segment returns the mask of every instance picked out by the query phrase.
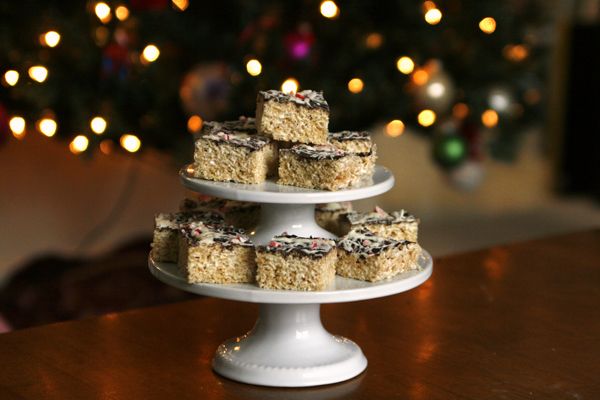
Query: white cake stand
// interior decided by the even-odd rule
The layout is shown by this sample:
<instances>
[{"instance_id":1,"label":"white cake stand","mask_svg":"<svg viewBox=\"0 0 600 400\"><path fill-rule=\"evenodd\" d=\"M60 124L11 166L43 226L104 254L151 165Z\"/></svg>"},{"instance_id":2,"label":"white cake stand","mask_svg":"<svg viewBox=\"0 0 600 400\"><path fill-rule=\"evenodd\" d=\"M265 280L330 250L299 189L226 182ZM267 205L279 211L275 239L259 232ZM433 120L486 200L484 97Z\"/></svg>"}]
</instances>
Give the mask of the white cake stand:
<instances>
[{"instance_id":1,"label":"white cake stand","mask_svg":"<svg viewBox=\"0 0 600 400\"><path fill-rule=\"evenodd\" d=\"M425 250L419 260L419 269L401 274L382 282L371 283L336 276L334 285L326 291L310 292L273 290L262 289L253 284L189 284L175 264L154 262L150 257L149 267L152 274L165 283L193 293L232 300L260 303L259 317L253 329L245 335L229 340L220 345L213 360L213 368L217 373L234 380L252 384L282 387L302 387L336 383L355 377L367 367L367 360L359 347L351 340L328 333L322 325L320 317L320 304L364 300L400 293L411 289L425 282L432 273L432 258ZM262 203L260 224L252 234L254 243L264 244L277 234L285 232L302 236L336 237L317 225L314 218L314 204L354 200L375 196L389 190L394 184L393 175L385 168L377 166L372 180L366 181L355 188L333 192L312 190L280 185L270 182L258 185L251 185L206 181L190 177L186 167L180 173L183 184L193 191L229 199Z\"/></svg>"}]
</instances>

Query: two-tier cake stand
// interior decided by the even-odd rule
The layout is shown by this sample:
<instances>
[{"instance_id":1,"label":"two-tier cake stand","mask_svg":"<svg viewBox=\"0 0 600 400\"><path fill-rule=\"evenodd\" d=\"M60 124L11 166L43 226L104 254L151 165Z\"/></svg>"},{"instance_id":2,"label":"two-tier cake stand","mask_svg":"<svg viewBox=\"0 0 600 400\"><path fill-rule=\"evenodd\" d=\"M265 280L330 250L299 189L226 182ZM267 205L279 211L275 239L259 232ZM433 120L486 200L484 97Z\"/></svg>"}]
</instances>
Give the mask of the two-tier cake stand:
<instances>
[{"instance_id":1,"label":"two-tier cake stand","mask_svg":"<svg viewBox=\"0 0 600 400\"><path fill-rule=\"evenodd\" d=\"M419 261L420 269L400 274L389 280L373 283L336 276L334 287L326 291L308 292L261 289L254 284L189 284L174 264L154 262L150 257L149 264L151 273L163 282L188 292L231 300L260 303L259 318L250 332L220 344L213 360L213 368L217 373L234 380L257 385L288 387L306 387L340 382L356 376L366 368L367 361L360 348L351 340L330 334L323 328L320 317L320 304L364 300L391 295L409 290L425 282L432 273L432 258L425 250ZM363 199L384 193L394 186L394 178L390 171L377 165L373 177L354 188L338 191L323 191L280 185L271 182L255 185L207 181L191 177L187 168L181 169L180 176L184 186L196 192L228 199L262 203L259 226L251 233L254 244L266 244L273 236L285 232L295 235L334 238L333 234L319 227L315 222L314 213L315 204Z\"/></svg>"}]
</instances>

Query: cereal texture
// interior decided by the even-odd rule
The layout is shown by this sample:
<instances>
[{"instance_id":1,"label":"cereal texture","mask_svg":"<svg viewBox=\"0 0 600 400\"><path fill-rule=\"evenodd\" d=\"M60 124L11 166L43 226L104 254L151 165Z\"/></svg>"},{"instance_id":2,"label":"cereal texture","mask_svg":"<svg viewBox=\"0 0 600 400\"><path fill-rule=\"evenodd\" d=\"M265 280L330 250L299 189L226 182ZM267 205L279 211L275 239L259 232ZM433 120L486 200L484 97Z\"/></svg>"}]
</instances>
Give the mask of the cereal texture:
<instances>
[{"instance_id":1,"label":"cereal texture","mask_svg":"<svg viewBox=\"0 0 600 400\"><path fill-rule=\"evenodd\" d=\"M317 259L307 256L303 256L295 254L286 255L281 253L270 253L257 250L257 270L256 279L259 286L263 288L288 290L311 291L325 290L333 284L335 276L335 264L337 256L335 250L330 251L326 256Z\"/></svg>"}]
</instances>

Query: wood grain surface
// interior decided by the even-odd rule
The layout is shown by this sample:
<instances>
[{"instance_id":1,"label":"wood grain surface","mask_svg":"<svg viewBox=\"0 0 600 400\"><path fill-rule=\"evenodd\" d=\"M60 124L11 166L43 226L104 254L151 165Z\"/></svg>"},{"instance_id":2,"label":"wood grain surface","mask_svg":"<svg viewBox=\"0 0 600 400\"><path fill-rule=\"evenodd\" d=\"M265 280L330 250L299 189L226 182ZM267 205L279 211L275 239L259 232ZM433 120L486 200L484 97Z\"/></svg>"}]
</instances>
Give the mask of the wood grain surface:
<instances>
[{"instance_id":1,"label":"wood grain surface","mask_svg":"<svg viewBox=\"0 0 600 400\"><path fill-rule=\"evenodd\" d=\"M600 399L600 230L491 248L471 253L435 259L433 277L422 286L409 292L377 300L322 306L322 319L328 331L349 337L361 346L369 361L368 369L355 379L340 384L304 389L274 389L236 383L214 374L209 366L212 356L219 342L250 330L257 314L256 305L207 298L166 306L108 315L98 318L56 324L0 335L0 399L396 399Z\"/></svg>"}]
</instances>

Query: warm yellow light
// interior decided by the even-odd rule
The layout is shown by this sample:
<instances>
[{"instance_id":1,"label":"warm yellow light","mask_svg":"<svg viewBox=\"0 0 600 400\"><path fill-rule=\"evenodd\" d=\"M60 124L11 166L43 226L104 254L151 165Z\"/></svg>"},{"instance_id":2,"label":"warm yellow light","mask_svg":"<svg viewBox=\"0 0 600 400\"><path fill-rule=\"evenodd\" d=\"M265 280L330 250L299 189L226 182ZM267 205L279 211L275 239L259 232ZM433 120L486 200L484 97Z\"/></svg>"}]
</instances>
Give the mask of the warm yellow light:
<instances>
[{"instance_id":1,"label":"warm yellow light","mask_svg":"<svg viewBox=\"0 0 600 400\"><path fill-rule=\"evenodd\" d=\"M39 66L33 66L29 68L28 73L31 79L40 83L46 80L46 79L48 75L48 71L45 67L41 66L37 65Z\"/></svg>"},{"instance_id":2,"label":"warm yellow light","mask_svg":"<svg viewBox=\"0 0 600 400\"><path fill-rule=\"evenodd\" d=\"M9 126L11 131L13 135L14 136L19 139L23 137L25 134L26 124L25 119L19 116L13 116L9 121Z\"/></svg>"},{"instance_id":3,"label":"warm yellow light","mask_svg":"<svg viewBox=\"0 0 600 400\"><path fill-rule=\"evenodd\" d=\"M192 115L188 120L187 124L188 130L192 133L194 133L199 132L203 125L203 119L198 115Z\"/></svg>"},{"instance_id":4,"label":"warm yellow light","mask_svg":"<svg viewBox=\"0 0 600 400\"><path fill-rule=\"evenodd\" d=\"M189 4L189 0L172 0L173 5L178 9L181 11L183 11L188 8Z\"/></svg>"},{"instance_id":5,"label":"warm yellow light","mask_svg":"<svg viewBox=\"0 0 600 400\"><path fill-rule=\"evenodd\" d=\"M436 115L434 111L426 109L426 110L421 111L418 115L418 123L423 126L428 127L434 124L436 120Z\"/></svg>"},{"instance_id":6,"label":"warm yellow light","mask_svg":"<svg viewBox=\"0 0 600 400\"><path fill-rule=\"evenodd\" d=\"M9 85L12 86L16 85L18 81L20 76L18 72L14 70L9 70L5 72L4 77L5 82Z\"/></svg>"},{"instance_id":7,"label":"warm yellow light","mask_svg":"<svg viewBox=\"0 0 600 400\"><path fill-rule=\"evenodd\" d=\"M120 143L123 148L129 152L133 153L138 151L141 147L141 143L140 139L136 136L132 134L125 134L120 137Z\"/></svg>"},{"instance_id":8,"label":"warm yellow light","mask_svg":"<svg viewBox=\"0 0 600 400\"><path fill-rule=\"evenodd\" d=\"M262 71L262 66L260 62L256 59L252 59L247 62L246 67L248 73L252 76L259 76Z\"/></svg>"},{"instance_id":9,"label":"warm yellow light","mask_svg":"<svg viewBox=\"0 0 600 400\"><path fill-rule=\"evenodd\" d=\"M148 62L153 62L157 60L160 54L160 51L156 45L150 44L145 47L142 53L142 59Z\"/></svg>"},{"instance_id":10,"label":"warm yellow light","mask_svg":"<svg viewBox=\"0 0 600 400\"><path fill-rule=\"evenodd\" d=\"M396 65L398 70L402 73L405 74L410 74L414 69L414 63L412 59L411 58L406 56L401 56L403 57L398 58Z\"/></svg>"},{"instance_id":11,"label":"warm yellow light","mask_svg":"<svg viewBox=\"0 0 600 400\"><path fill-rule=\"evenodd\" d=\"M364 86L364 82L359 78L352 78L348 83L348 90L353 93L359 93L363 90Z\"/></svg>"},{"instance_id":12,"label":"warm yellow light","mask_svg":"<svg viewBox=\"0 0 600 400\"><path fill-rule=\"evenodd\" d=\"M464 119L469 113L469 107L464 103L457 103L453 108L452 112L454 117L458 119Z\"/></svg>"},{"instance_id":13,"label":"warm yellow light","mask_svg":"<svg viewBox=\"0 0 600 400\"><path fill-rule=\"evenodd\" d=\"M101 152L106 155L111 154L114 148L114 146L113 142L109 139L105 139L100 142L99 147Z\"/></svg>"},{"instance_id":14,"label":"warm yellow light","mask_svg":"<svg viewBox=\"0 0 600 400\"><path fill-rule=\"evenodd\" d=\"M107 121L103 118L99 116L95 116L97 117L92 118L90 122L90 126L92 131L96 134L100 135L101 134L106 130L107 126Z\"/></svg>"},{"instance_id":15,"label":"warm yellow light","mask_svg":"<svg viewBox=\"0 0 600 400\"><path fill-rule=\"evenodd\" d=\"M40 40L41 44L52 48L57 46L60 41L61 37L59 33L55 31L49 31L44 34L40 36Z\"/></svg>"},{"instance_id":16,"label":"warm yellow light","mask_svg":"<svg viewBox=\"0 0 600 400\"><path fill-rule=\"evenodd\" d=\"M499 120L499 117L496 111L489 109L485 111L484 111L481 116L481 120L484 126L491 128L497 125Z\"/></svg>"},{"instance_id":17,"label":"warm yellow light","mask_svg":"<svg viewBox=\"0 0 600 400\"><path fill-rule=\"evenodd\" d=\"M118 20L122 21L126 20L129 16L129 10L126 6L122 5L119 5L115 10L115 14Z\"/></svg>"},{"instance_id":18,"label":"warm yellow light","mask_svg":"<svg viewBox=\"0 0 600 400\"><path fill-rule=\"evenodd\" d=\"M412 79L415 84L419 86L425 85L428 82L429 78L429 73L423 69L419 69L413 72Z\"/></svg>"},{"instance_id":19,"label":"warm yellow light","mask_svg":"<svg viewBox=\"0 0 600 400\"><path fill-rule=\"evenodd\" d=\"M496 20L491 17L487 17L482 19L479 23L479 28L485 33L489 34L493 33L496 29Z\"/></svg>"},{"instance_id":20,"label":"warm yellow light","mask_svg":"<svg viewBox=\"0 0 600 400\"><path fill-rule=\"evenodd\" d=\"M95 5L94 10L96 15L100 20L101 22L106 23L110 21L111 19L111 10L108 4L107 4L103 2L99 2Z\"/></svg>"},{"instance_id":21,"label":"warm yellow light","mask_svg":"<svg viewBox=\"0 0 600 400\"><path fill-rule=\"evenodd\" d=\"M404 131L405 129L405 124L400 120L391 120L386 126L386 134L391 137L397 137L401 135Z\"/></svg>"},{"instance_id":22,"label":"warm yellow light","mask_svg":"<svg viewBox=\"0 0 600 400\"><path fill-rule=\"evenodd\" d=\"M283 83L281 87L281 91L285 93L290 93L294 94L298 91L299 85L298 81L296 79L292 78L287 78Z\"/></svg>"},{"instance_id":23,"label":"warm yellow light","mask_svg":"<svg viewBox=\"0 0 600 400\"><path fill-rule=\"evenodd\" d=\"M435 25L439 23L440 22L442 18L442 14L440 10L436 8L432 8L426 12L424 17L426 22L431 25Z\"/></svg>"},{"instance_id":24,"label":"warm yellow light","mask_svg":"<svg viewBox=\"0 0 600 400\"><path fill-rule=\"evenodd\" d=\"M37 127L38 125L38 130L44 135L48 137L50 137L54 136L57 130L57 122L50 118L44 118L39 121L38 122Z\"/></svg>"},{"instance_id":25,"label":"warm yellow light","mask_svg":"<svg viewBox=\"0 0 600 400\"><path fill-rule=\"evenodd\" d=\"M88 147L89 146L89 142L88 138L83 135L78 135L70 142L69 146L69 150L74 154L78 154L85 151Z\"/></svg>"},{"instance_id":26,"label":"warm yellow light","mask_svg":"<svg viewBox=\"0 0 600 400\"><path fill-rule=\"evenodd\" d=\"M365 43L368 48L373 49L379 48L382 44L383 40L383 36L379 33L375 32L369 34L366 38Z\"/></svg>"},{"instance_id":27,"label":"warm yellow light","mask_svg":"<svg viewBox=\"0 0 600 400\"><path fill-rule=\"evenodd\" d=\"M337 5L334 1L328 0L327 1L323 1L320 6L320 11L323 16L327 18L334 18L338 16L339 14L339 9Z\"/></svg>"}]
</instances>

